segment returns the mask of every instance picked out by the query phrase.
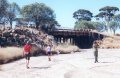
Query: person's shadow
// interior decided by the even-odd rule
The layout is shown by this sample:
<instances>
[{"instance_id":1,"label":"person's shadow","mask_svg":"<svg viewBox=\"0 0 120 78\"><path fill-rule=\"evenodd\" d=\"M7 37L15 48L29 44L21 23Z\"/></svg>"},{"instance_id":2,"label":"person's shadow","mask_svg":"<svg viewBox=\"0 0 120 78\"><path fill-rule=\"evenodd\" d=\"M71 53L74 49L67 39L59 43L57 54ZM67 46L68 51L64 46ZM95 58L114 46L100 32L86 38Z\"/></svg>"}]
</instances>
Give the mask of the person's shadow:
<instances>
[{"instance_id":1,"label":"person's shadow","mask_svg":"<svg viewBox=\"0 0 120 78\"><path fill-rule=\"evenodd\" d=\"M101 63L114 63L112 62L98 62Z\"/></svg>"},{"instance_id":2,"label":"person's shadow","mask_svg":"<svg viewBox=\"0 0 120 78\"><path fill-rule=\"evenodd\" d=\"M31 69L47 69L52 67L47 66L45 67L31 67Z\"/></svg>"}]
</instances>

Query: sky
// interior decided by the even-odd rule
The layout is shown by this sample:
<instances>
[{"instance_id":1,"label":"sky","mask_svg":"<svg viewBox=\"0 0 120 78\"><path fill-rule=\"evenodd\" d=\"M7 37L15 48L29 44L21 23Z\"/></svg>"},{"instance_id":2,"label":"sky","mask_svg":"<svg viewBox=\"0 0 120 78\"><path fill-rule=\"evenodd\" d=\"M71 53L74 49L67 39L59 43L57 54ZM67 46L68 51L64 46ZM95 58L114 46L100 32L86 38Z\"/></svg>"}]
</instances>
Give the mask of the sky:
<instances>
[{"instance_id":1,"label":"sky","mask_svg":"<svg viewBox=\"0 0 120 78\"><path fill-rule=\"evenodd\" d=\"M95 15L99 13L99 9L106 6L114 6L120 8L120 0L8 0L9 3L16 2L20 7L24 7L23 6L37 2L46 4L47 6L51 7L52 10L53 8L55 15L56 13L56 19L61 26L61 27L66 28L74 28L75 21L76 21L73 17L73 13L78 10L81 9L85 9L90 11L94 14L92 15ZM120 12L116 12L119 13L120 13Z\"/></svg>"}]
</instances>

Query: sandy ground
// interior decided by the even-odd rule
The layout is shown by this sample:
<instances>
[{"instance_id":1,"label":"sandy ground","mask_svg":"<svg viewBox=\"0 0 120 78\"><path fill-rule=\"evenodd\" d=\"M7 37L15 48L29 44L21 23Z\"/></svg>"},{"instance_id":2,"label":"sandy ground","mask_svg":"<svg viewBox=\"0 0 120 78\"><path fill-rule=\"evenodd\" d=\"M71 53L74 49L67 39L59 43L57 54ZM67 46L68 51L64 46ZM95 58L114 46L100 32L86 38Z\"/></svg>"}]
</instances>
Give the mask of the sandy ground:
<instances>
[{"instance_id":1,"label":"sandy ground","mask_svg":"<svg viewBox=\"0 0 120 78\"><path fill-rule=\"evenodd\" d=\"M91 49L86 49L88 50L84 50L81 52L69 54L60 55L56 55L52 56L52 60L53 61L49 62L47 56L31 57L30 64L30 69L26 69L25 64L25 59L22 59L18 61L11 63L3 65L0 72L0 78L119 78L120 76L120 49L100 49L99 52L99 63L94 63L94 61L93 50Z\"/></svg>"}]
</instances>

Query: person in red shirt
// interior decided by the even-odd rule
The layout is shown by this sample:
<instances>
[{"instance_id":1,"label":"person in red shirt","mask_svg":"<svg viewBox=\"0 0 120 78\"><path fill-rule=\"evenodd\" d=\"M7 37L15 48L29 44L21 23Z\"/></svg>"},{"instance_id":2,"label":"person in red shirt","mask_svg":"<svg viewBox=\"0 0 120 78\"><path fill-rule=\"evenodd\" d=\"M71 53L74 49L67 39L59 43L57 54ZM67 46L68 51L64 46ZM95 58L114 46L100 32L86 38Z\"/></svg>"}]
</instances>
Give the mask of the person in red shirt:
<instances>
[{"instance_id":1,"label":"person in red shirt","mask_svg":"<svg viewBox=\"0 0 120 78\"><path fill-rule=\"evenodd\" d=\"M26 60L26 64L27 70L29 68L29 64L30 56L30 51L32 47L30 42L28 41L24 46L23 56L25 56Z\"/></svg>"}]
</instances>

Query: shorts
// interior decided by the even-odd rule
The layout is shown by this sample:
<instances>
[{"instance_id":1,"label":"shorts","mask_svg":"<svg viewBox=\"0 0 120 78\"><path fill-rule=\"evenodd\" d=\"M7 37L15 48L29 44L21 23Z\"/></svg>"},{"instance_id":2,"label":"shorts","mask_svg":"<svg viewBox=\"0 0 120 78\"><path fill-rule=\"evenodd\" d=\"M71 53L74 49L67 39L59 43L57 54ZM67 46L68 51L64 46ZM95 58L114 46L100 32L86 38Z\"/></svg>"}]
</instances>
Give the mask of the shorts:
<instances>
[{"instance_id":1,"label":"shorts","mask_svg":"<svg viewBox=\"0 0 120 78\"><path fill-rule=\"evenodd\" d=\"M48 55L51 55L51 53L52 52L48 51Z\"/></svg>"},{"instance_id":2,"label":"shorts","mask_svg":"<svg viewBox=\"0 0 120 78\"><path fill-rule=\"evenodd\" d=\"M30 60L30 53L26 54L25 55L26 60Z\"/></svg>"}]
</instances>

